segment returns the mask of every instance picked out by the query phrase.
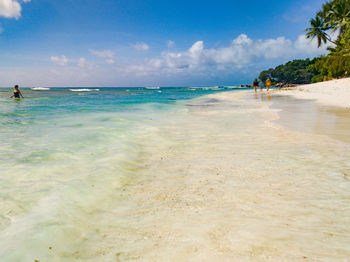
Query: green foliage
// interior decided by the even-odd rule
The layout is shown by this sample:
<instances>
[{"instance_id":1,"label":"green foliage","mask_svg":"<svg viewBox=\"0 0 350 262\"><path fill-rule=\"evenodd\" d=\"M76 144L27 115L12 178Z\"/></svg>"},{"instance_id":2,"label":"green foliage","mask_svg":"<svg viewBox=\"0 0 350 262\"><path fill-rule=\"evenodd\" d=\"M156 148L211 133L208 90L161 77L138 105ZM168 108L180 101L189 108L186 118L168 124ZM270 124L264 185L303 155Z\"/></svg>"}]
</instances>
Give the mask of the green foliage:
<instances>
[{"instance_id":1,"label":"green foliage","mask_svg":"<svg viewBox=\"0 0 350 262\"><path fill-rule=\"evenodd\" d=\"M350 25L350 0L334 0L326 3L322 6L322 10L317 13L316 17L310 20L310 27L305 29L306 33L306 37L312 39L316 38L318 42L318 47L329 42L338 45L340 40L341 40L345 31ZM339 35L337 41L332 41L328 33L331 29L332 34L338 30L339 30Z\"/></svg>"},{"instance_id":2,"label":"green foliage","mask_svg":"<svg viewBox=\"0 0 350 262\"><path fill-rule=\"evenodd\" d=\"M334 0L327 4L330 6L328 7L324 10L325 16L327 20L326 25L334 32L339 29L340 33L339 37L341 37L344 32L345 28L349 26L350 22L350 1L348 0Z\"/></svg>"},{"instance_id":3,"label":"green foliage","mask_svg":"<svg viewBox=\"0 0 350 262\"><path fill-rule=\"evenodd\" d=\"M321 74L314 76L311 80L312 83L322 82L324 80L324 76Z\"/></svg>"},{"instance_id":4,"label":"green foliage","mask_svg":"<svg viewBox=\"0 0 350 262\"><path fill-rule=\"evenodd\" d=\"M328 42L334 43L334 47L328 47L329 53L327 56L316 58L312 60L295 60L279 66L274 69L264 70L259 77L263 82L269 77L274 81L285 83L300 84L323 81L325 75L329 79L347 76L350 74L350 0L334 0L324 4L321 9L313 19L310 20L310 27L305 29L306 33L306 37L312 40L316 38L319 46ZM329 35L330 30L331 32L339 31L339 35L337 41L332 41Z\"/></svg>"},{"instance_id":5,"label":"green foliage","mask_svg":"<svg viewBox=\"0 0 350 262\"><path fill-rule=\"evenodd\" d=\"M348 54L350 51L350 26L344 29L344 32L340 41L340 45L339 43L340 48L342 48L345 52L346 53Z\"/></svg>"},{"instance_id":6,"label":"green foliage","mask_svg":"<svg viewBox=\"0 0 350 262\"><path fill-rule=\"evenodd\" d=\"M310 60L309 58L304 60L297 60L291 61L283 65L280 65L273 69L266 70L260 73L259 79L264 82L269 76L273 82L281 83L294 84L304 84L311 83L312 78L319 73L314 66L316 59Z\"/></svg>"},{"instance_id":7,"label":"green foliage","mask_svg":"<svg viewBox=\"0 0 350 262\"><path fill-rule=\"evenodd\" d=\"M329 36L326 32L326 30L327 30L325 25L324 18L320 16L315 16L317 17L310 20L310 25L311 27L305 29L307 38L312 40L315 38L317 38L318 46L319 48L322 44L326 44L330 39Z\"/></svg>"},{"instance_id":8,"label":"green foliage","mask_svg":"<svg viewBox=\"0 0 350 262\"><path fill-rule=\"evenodd\" d=\"M350 72L350 58L349 56L335 55L328 55L317 62L315 66L320 71L320 75L323 76L327 76L328 78L329 79L336 78L344 76L346 72Z\"/></svg>"},{"instance_id":9,"label":"green foliage","mask_svg":"<svg viewBox=\"0 0 350 262\"><path fill-rule=\"evenodd\" d=\"M343 34L338 46L334 48L332 48L330 53L326 56L319 59L315 64L315 69L319 71L321 75L326 76L329 78L335 78L345 76L346 72L350 72L350 28L346 28Z\"/></svg>"},{"instance_id":10,"label":"green foliage","mask_svg":"<svg viewBox=\"0 0 350 262\"><path fill-rule=\"evenodd\" d=\"M264 82L265 83L268 78L272 79L271 73L272 73L274 69L270 68L270 69L262 71L259 76L260 81Z\"/></svg>"}]
</instances>

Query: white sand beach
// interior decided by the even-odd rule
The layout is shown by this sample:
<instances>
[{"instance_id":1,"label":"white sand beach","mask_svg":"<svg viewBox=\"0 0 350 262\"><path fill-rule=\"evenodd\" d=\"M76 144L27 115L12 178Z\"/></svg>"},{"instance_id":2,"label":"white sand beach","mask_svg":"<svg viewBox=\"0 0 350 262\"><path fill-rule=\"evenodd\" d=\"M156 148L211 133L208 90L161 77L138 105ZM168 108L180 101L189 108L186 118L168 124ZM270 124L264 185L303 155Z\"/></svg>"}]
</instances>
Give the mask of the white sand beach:
<instances>
[{"instance_id":1,"label":"white sand beach","mask_svg":"<svg viewBox=\"0 0 350 262\"><path fill-rule=\"evenodd\" d=\"M278 94L291 95L300 99L310 99L315 100L320 103L324 105L335 106L350 108L350 78L346 78L344 79L340 79L323 82L307 85L302 85L292 88L278 90Z\"/></svg>"}]
</instances>

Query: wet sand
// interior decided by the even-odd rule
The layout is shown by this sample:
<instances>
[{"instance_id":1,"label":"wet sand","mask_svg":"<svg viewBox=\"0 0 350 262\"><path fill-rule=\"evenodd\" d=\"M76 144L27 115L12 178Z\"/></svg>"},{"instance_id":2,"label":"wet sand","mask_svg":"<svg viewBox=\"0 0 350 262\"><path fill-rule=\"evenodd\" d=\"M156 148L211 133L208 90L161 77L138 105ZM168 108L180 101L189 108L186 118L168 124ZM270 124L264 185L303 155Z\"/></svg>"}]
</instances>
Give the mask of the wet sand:
<instances>
[{"instance_id":1,"label":"wet sand","mask_svg":"<svg viewBox=\"0 0 350 262\"><path fill-rule=\"evenodd\" d=\"M314 102L251 92L226 92L207 96L184 102L182 109L149 120L138 143L140 151L136 162L125 162L123 169L128 171L120 186L111 188L103 194L98 193L102 188L89 186L88 190L100 198L94 197L94 205L81 207L62 230L54 222L46 226L46 233L22 236L14 224L15 233L10 240L0 242L8 261L16 261L20 258L36 259L43 261L219 261L347 261L350 256L350 144L346 143L349 134L345 133L349 120L346 114L333 109L318 107ZM12 233L8 228L7 235Z\"/></svg>"},{"instance_id":2,"label":"wet sand","mask_svg":"<svg viewBox=\"0 0 350 262\"><path fill-rule=\"evenodd\" d=\"M135 180L123 189L120 202L114 202L116 227L112 230L105 224L98 223L102 228L103 240L108 240L107 253L113 250L120 261L344 261L350 257L350 228L348 224L350 216L349 202L350 196L350 145L322 134L307 133L285 129L280 123L288 122L290 126L296 115L285 110L280 119L277 113L278 103L285 103L276 96L275 109L268 109L275 98L258 100L253 93L224 93L209 96L187 104L188 110L183 112L183 116L173 116L170 122L159 124L156 136L146 137L144 167ZM329 125L327 130L336 129L337 125ZM296 105L303 102L295 101Z\"/></svg>"},{"instance_id":3,"label":"wet sand","mask_svg":"<svg viewBox=\"0 0 350 262\"><path fill-rule=\"evenodd\" d=\"M287 129L314 134L325 135L350 144L350 110L346 108L318 104L315 100L307 99L300 99L289 96L285 96L274 93L272 93L272 99L270 98L272 103L271 108L278 110L279 119L275 121L277 123L287 128ZM267 100L267 98L262 98L262 100ZM266 97L268 95L262 94Z\"/></svg>"}]
</instances>

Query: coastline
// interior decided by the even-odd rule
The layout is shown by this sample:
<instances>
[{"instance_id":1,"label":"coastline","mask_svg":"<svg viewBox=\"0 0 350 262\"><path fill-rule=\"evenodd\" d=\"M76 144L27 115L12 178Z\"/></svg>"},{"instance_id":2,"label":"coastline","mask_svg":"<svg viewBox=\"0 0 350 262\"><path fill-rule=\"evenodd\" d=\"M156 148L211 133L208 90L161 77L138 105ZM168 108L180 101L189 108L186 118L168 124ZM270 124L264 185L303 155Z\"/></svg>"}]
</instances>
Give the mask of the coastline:
<instances>
[{"instance_id":1,"label":"coastline","mask_svg":"<svg viewBox=\"0 0 350 262\"><path fill-rule=\"evenodd\" d=\"M188 102L189 110L183 117L174 123L167 123L158 130L158 134L153 141L149 141L146 152L153 152L145 160L147 167L139 178L126 188L125 209L117 216L129 218L121 233L116 236L120 240L129 239L129 243L122 244L121 260L134 259L140 261L156 260L169 261L176 259L180 261L306 261L339 260L344 259L350 255L348 234L349 230L345 221L349 216L346 199L349 195L348 186L339 186L346 181L349 168L349 145L323 135L288 130L273 122L278 119L278 111L270 108L270 102L262 96L262 100L256 99L254 92L247 91L240 93L231 92L208 95ZM162 143L162 150L152 150L159 138L171 137L170 144ZM135 240L139 245L130 249L130 244Z\"/></svg>"},{"instance_id":2,"label":"coastline","mask_svg":"<svg viewBox=\"0 0 350 262\"><path fill-rule=\"evenodd\" d=\"M296 87L290 88L286 88L273 90L273 94L274 93L281 95L288 95L293 96L300 99L308 99L315 100L319 103L328 106L334 106L346 108L350 108L350 78L345 78L343 79L339 79L307 85L300 85Z\"/></svg>"},{"instance_id":3,"label":"coastline","mask_svg":"<svg viewBox=\"0 0 350 262\"><path fill-rule=\"evenodd\" d=\"M283 111L278 106L285 101L273 96L268 100L266 92L234 91L207 95L187 100L180 100L174 110L158 111L152 107L148 109L148 118L143 120L146 104L137 116L139 128L133 127L133 136L129 138L123 131L120 136L110 137L118 131L117 126L110 131L103 129L116 122L114 113L101 112L103 137L109 139L97 144L101 151L87 160L92 164L86 163L87 155L78 158L76 148L71 149L75 156L74 163L67 163L67 167L77 165L74 172L69 173L61 185L48 178L49 186L40 190L47 192L32 209L18 217L9 215L9 226L0 235L0 255L11 261L22 259L45 261L177 261L301 261L344 260L350 256L350 244L348 222L350 212L348 208L349 190L348 178L350 164L349 145L321 134L298 132L273 122L285 117L287 122L296 117L287 110ZM29 175L50 173L57 181L64 175L45 165L46 170L41 171L36 168L31 172L24 168ZM118 158L118 153L110 150L115 147L131 150L130 154L122 156L120 164L115 162ZM298 108L298 99L290 98L290 108ZM115 144L123 137L127 137L131 144ZM313 119L315 115L306 113L306 121ZM39 180L34 184L38 187L46 184ZM94 169L95 158L100 165L98 169ZM61 162L55 162L58 168L64 168ZM82 121L74 119L72 123L76 124ZM111 117L111 122L105 121L107 116ZM94 128L96 122L92 122L90 128ZM32 196L33 192L29 191L26 196ZM71 130L80 130L75 125ZM15 176L10 176L9 181L13 181ZM82 163L88 165L83 170ZM302 100L307 104L313 101Z\"/></svg>"}]
</instances>

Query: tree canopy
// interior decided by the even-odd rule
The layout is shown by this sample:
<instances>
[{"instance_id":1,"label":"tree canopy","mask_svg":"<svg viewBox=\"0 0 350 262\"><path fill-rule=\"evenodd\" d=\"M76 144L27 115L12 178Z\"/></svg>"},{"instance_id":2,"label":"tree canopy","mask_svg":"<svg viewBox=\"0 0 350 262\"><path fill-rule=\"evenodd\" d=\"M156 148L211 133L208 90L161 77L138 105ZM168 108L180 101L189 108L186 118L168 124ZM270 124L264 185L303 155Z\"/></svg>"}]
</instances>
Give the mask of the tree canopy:
<instances>
[{"instance_id":1,"label":"tree canopy","mask_svg":"<svg viewBox=\"0 0 350 262\"><path fill-rule=\"evenodd\" d=\"M305 29L307 38L311 40L316 39L319 47L330 42L332 47L328 47L329 55L312 59L298 60L291 61L285 64L261 72L259 79L264 82L269 76L275 82L279 82L291 84L305 84L313 82L323 81L325 76L329 79L345 76L349 76L350 70L350 0L334 0L323 4L322 9L310 21L310 27ZM339 33L336 39L331 39L331 34Z\"/></svg>"},{"instance_id":2,"label":"tree canopy","mask_svg":"<svg viewBox=\"0 0 350 262\"><path fill-rule=\"evenodd\" d=\"M303 60L299 59L300 60L294 60L287 63L283 65L280 65L273 69L272 68L264 71L259 75L259 79L264 82L269 78L275 83L292 84L306 84L311 82L312 78L318 74L318 72L313 66L317 60L315 59L312 60L308 59Z\"/></svg>"}]
</instances>

